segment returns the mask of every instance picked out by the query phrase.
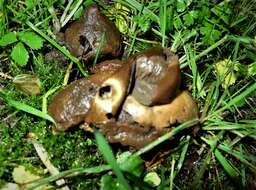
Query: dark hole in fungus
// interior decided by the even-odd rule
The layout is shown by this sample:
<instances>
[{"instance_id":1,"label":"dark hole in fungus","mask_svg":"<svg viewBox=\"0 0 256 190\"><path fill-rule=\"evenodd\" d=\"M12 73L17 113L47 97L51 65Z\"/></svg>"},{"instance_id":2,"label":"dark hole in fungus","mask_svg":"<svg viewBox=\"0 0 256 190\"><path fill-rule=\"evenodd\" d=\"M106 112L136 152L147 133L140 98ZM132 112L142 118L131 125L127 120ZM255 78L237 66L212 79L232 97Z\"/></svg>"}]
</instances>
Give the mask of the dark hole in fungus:
<instances>
[{"instance_id":1,"label":"dark hole in fungus","mask_svg":"<svg viewBox=\"0 0 256 190\"><path fill-rule=\"evenodd\" d=\"M168 57L168 56L165 51L163 55L165 61L167 61Z\"/></svg>"},{"instance_id":2,"label":"dark hole in fungus","mask_svg":"<svg viewBox=\"0 0 256 190\"><path fill-rule=\"evenodd\" d=\"M93 48L90 47L90 43L89 42L85 36L81 35L80 37L79 35L79 42L83 47L83 54L87 54L85 53L88 52Z\"/></svg>"},{"instance_id":3,"label":"dark hole in fungus","mask_svg":"<svg viewBox=\"0 0 256 190\"><path fill-rule=\"evenodd\" d=\"M105 86L99 89L99 96L104 98L107 94L111 92L111 88L108 84L108 86Z\"/></svg>"},{"instance_id":4,"label":"dark hole in fungus","mask_svg":"<svg viewBox=\"0 0 256 190\"><path fill-rule=\"evenodd\" d=\"M114 118L113 117L112 113L107 113L106 116L108 119Z\"/></svg>"},{"instance_id":5,"label":"dark hole in fungus","mask_svg":"<svg viewBox=\"0 0 256 190\"><path fill-rule=\"evenodd\" d=\"M88 41L85 36L81 35L80 37L79 35L79 43L83 46L85 46L86 43L87 45Z\"/></svg>"}]
</instances>

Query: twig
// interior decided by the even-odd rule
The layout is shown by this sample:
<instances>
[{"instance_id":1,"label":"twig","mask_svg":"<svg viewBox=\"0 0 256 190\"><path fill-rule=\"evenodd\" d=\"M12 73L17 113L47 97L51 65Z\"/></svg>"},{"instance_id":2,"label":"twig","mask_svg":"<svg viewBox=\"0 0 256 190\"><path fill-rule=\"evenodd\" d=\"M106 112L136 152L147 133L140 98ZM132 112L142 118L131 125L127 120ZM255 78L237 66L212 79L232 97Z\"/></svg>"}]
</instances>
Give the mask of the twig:
<instances>
[{"instance_id":1,"label":"twig","mask_svg":"<svg viewBox=\"0 0 256 190\"><path fill-rule=\"evenodd\" d=\"M61 27L64 27L67 23L72 17L75 13L79 7L83 2L83 0L79 0L72 11L70 13L66 18L61 24Z\"/></svg>"},{"instance_id":2,"label":"twig","mask_svg":"<svg viewBox=\"0 0 256 190\"><path fill-rule=\"evenodd\" d=\"M55 175L59 174L59 172L57 168L50 162L48 153L47 152L42 145L42 144L39 143L34 141L33 144L34 147L37 152L38 155L41 160L45 166L51 174L51 175ZM56 184L59 186L61 186L65 184L65 180L64 179L60 179L56 181ZM69 190L69 187L67 186L65 186L60 189L64 190Z\"/></svg>"},{"instance_id":3,"label":"twig","mask_svg":"<svg viewBox=\"0 0 256 190\"><path fill-rule=\"evenodd\" d=\"M12 80L13 78L13 77L9 75L2 72L0 72L0 77L6 79Z\"/></svg>"},{"instance_id":4,"label":"twig","mask_svg":"<svg viewBox=\"0 0 256 190\"><path fill-rule=\"evenodd\" d=\"M70 7L73 2L73 0L69 0L68 3L68 4L65 9L60 19L60 23L63 23L64 20Z\"/></svg>"},{"instance_id":5,"label":"twig","mask_svg":"<svg viewBox=\"0 0 256 190\"><path fill-rule=\"evenodd\" d=\"M62 87L63 85L63 87L67 85L70 75L73 64L73 62L70 62L70 63L66 71L63 82Z\"/></svg>"},{"instance_id":6,"label":"twig","mask_svg":"<svg viewBox=\"0 0 256 190\"><path fill-rule=\"evenodd\" d=\"M43 185L61 178L67 176L67 177L72 176L76 173L76 174L80 174L87 173L87 174L94 173L99 173L105 171L107 171L111 169L111 166L109 165L100 165L102 166L98 166L90 168L79 168L68 170L52 176L47 177L37 181L38 182L34 185L29 187L27 190L34 190L35 188Z\"/></svg>"},{"instance_id":7,"label":"twig","mask_svg":"<svg viewBox=\"0 0 256 190\"><path fill-rule=\"evenodd\" d=\"M47 113L47 100L48 96L49 96L54 93L54 92L60 88L60 86L58 86L54 88L52 89L51 89L45 93L42 99L42 112Z\"/></svg>"}]
</instances>

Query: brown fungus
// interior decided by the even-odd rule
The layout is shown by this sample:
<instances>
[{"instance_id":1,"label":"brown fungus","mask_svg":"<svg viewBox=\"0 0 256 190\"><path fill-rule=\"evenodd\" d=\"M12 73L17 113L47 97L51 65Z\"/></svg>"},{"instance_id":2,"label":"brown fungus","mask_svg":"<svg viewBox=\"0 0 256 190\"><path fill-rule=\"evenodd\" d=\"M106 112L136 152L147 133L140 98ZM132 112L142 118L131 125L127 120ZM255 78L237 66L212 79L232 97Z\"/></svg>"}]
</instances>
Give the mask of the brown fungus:
<instances>
[{"instance_id":1,"label":"brown fungus","mask_svg":"<svg viewBox=\"0 0 256 190\"><path fill-rule=\"evenodd\" d=\"M53 117L57 124L58 129L62 130L66 130L73 126L74 126L84 121L84 118L88 111L91 106L91 102L94 98L101 84L115 72L124 62L117 60L113 60L111 61L107 61L100 63L105 67L101 67L101 70L98 70L98 73L90 76L90 77L77 80L73 82L57 93L53 98L48 110L50 115Z\"/></svg>"},{"instance_id":2,"label":"brown fungus","mask_svg":"<svg viewBox=\"0 0 256 190\"><path fill-rule=\"evenodd\" d=\"M121 68L117 70L114 74L103 82L95 96L91 105L90 109L86 115L85 116L85 121L87 124L100 123L105 123L112 119L112 117L115 117L126 96L127 91L129 84L132 67L128 64L124 64Z\"/></svg>"},{"instance_id":3,"label":"brown fungus","mask_svg":"<svg viewBox=\"0 0 256 190\"><path fill-rule=\"evenodd\" d=\"M132 125L126 124L128 123L112 122L107 122L109 123L95 125L99 130L105 137L109 143L120 143L124 146L130 146L136 149L142 148L143 147L151 142L155 140L167 132L171 130L172 129L166 129L156 130L155 128L149 127L144 127L137 124Z\"/></svg>"},{"instance_id":4,"label":"brown fungus","mask_svg":"<svg viewBox=\"0 0 256 190\"><path fill-rule=\"evenodd\" d=\"M96 54L97 50L100 46L101 41L104 43L100 50L100 55L110 55L116 58L120 54L121 50L121 37L120 33L116 27L100 10L98 6L94 5L91 5L86 8L84 12L78 21L73 22L66 30L64 36L64 41L71 53L73 55L77 57L82 56L86 60L93 58ZM105 40L101 40L103 36Z\"/></svg>"},{"instance_id":5,"label":"brown fungus","mask_svg":"<svg viewBox=\"0 0 256 190\"><path fill-rule=\"evenodd\" d=\"M198 108L190 94L186 91L179 91L180 77L180 70L177 56L167 49L160 48L158 49L151 49L137 54L133 56L126 62L115 60L104 62L90 69L93 75L86 79L81 79L72 83L67 87L55 96L49 110L50 114L54 117L58 124L63 125L62 129L66 129L84 121L86 130L91 124L100 130L110 143L119 143L139 148L151 142L170 130L173 125L198 117Z\"/></svg>"},{"instance_id":6,"label":"brown fungus","mask_svg":"<svg viewBox=\"0 0 256 190\"><path fill-rule=\"evenodd\" d=\"M165 104L170 102L172 98L176 96L180 83L180 71L178 59L178 56L173 53L169 50L165 48L153 48L137 54L131 57L129 60L135 66L134 87L132 91L132 95L142 104L148 106Z\"/></svg>"},{"instance_id":7,"label":"brown fungus","mask_svg":"<svg viewBox=\"0 0 256 190\"><path fill-rule=\"evenodd\" d=\"M143 126L150 126L159 129L169 127L177 123L182 123L192 119L198 118L199 113L197 105L191 96L187 91L181 91L173 100L173 101L167 104L154 106L151 107L145 106L140 103L132 96L128 96L123 106L123 110L129 114L132 118L136 122Z\"/></svg>"}]
</instances>

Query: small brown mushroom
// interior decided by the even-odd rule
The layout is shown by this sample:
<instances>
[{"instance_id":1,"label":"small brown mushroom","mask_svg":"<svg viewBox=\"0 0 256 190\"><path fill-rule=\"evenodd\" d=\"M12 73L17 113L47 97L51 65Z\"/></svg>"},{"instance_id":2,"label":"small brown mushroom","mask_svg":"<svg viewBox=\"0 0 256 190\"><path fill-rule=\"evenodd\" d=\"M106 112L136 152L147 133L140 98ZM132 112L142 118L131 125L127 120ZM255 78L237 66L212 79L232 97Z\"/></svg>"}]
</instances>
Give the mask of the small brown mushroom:
<instances>
[{"instance_id":1,"label":"small brown mushroom","mask_svg":"<svg viewBox=\"0 0 256 190\"><path fill-rule=\"evenodd\" d=\"M83 14L79 20L72 23L66 30L64 36L65 43L73 56L79 57L84 55L83 59L87 60L95 56L97 50L100 46L101 39L104 35L103 45L100 52L101 55L106 55L108 54L114 57L118 56L121 51L121 37L120 33L113 23L102 13L100 11L99 7L95 5L89 5L85 10Z\"/></svg>"},{"instance_id":2,"label":"small brown mushroom","mask_svg":"<svg viewBox=\"0 0 256 190\"><path fill-rule=\"evenodd\" d=\"M85 117L85 121L87 124L96 123L105 123L107 122L116 115L126 96L127 90L130 83L130 80L132 68L130 64L124 64L121 68L117 70L114 74L105 81L103 82L95 96L89 111L88 112Z\"/></svg>"},{"instance_id":3,"label":"small brown mushroom","mask_svg":"<svg viewBox=\"0 0 256 190\"><path fill-rule=\"evenodd\" d=\"M159 105L169 103L173 97L175 97L179 87L180 83L180 71L178 59L178 56L173 53L169 50L165 48L153 48L137 54L133 56L128 60L135 65L135 71L134 88L132 91L132 95L142 104L148 106Z\"/></svg>"},{"instance_id":4,"label":"small brown mushroom","mask_svg":"<svg viewBox=\"0 0 256 190\"><path fill-rule=\"evenodd\" d=\"M90 107L90 103L91 101L94 97L97 91L97 88L99 84L93 82L89 79L81 79L73 82L65 88L57 93L53 98L48 110L49 113L54 119L57 124L57 128L60 130L66 130L73 126L77 125L78 124L83 121L84 116L87 112Z\"/></svg>"},{"instance_id":5,"label":"small brown mushroom","mask_svg":"<svg viewBox=\"0 0 256 190\"><path fill-rule=\"evenodd\" d=\"M100 85L116 71L124 62L117 60L113 60L111 61L107 61L100 63L106 67L101 67L101 70L98 69L98 73L91 76L87 78L80 79L73 82L63 89L56 94L53 98L48 110L50 115L52 116L57 124L58 129L62 130L66 130L73 126L74 126L82 122L90 107L91 107L91 103L99 89Z\"/></svg>"},{"instance_id":6,"label":"small brown mushroom","mask_svg":"<svg viewBox=\"0 0 256 190\"><path fill-rule=\"evenodd\" d=\"M140 103L132 96L128 96L123 106L123 110L127 112L132 118L136 122L143 126L151 126L157 129L165 128L177 123L182 123L189 120L193 119L198 118L199 113L197 105L194 101L190 94L186 91L181 91L173 100L173 101L168 104L150 107L145 106Z\"/></svg>"}]
</instances>

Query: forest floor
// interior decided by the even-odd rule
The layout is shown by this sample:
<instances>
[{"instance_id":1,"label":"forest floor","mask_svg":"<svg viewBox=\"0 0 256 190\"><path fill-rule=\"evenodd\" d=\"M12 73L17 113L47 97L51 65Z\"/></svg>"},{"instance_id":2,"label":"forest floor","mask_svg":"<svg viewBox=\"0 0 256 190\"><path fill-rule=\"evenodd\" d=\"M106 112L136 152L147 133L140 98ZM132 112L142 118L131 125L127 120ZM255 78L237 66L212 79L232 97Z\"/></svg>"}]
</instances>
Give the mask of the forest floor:
<instances>
[{"instance_id":1,"label":"forest floor","mask_svg":"<svg viewBox=\"0 0 256 190\"><path fill-rule=\"evenodd\" d=\"M53 0L42 0L8 1L0 0L0 187L4 189L79 189L234 189L256 189L256 18L256 0L222 0L174 0L146 1L128 0L108 2L88 0L84 1L76 0L67 1ZM109 146L100 133L89 134L79 129L66 132L55 132L51 117L47 114L47 108L55 92L64 85L75 79L83 77L83 65L66 50L58 39L58 33L65 30L68 25L79 18L84 9L95 2L121 32L123 53L119 58L124 59L131 55L152 47L166 47L178 55L182 76L181 88L188 89L199 106L200 118L180 125L151 144L137 151L116 144ZM68 62L46 61L46 53L54 49L64 53ZM165 147L165 141L175 135L179 137L169 147ZM71 60L77 64L71 65Z\"/></svg>"}]
</instances>

